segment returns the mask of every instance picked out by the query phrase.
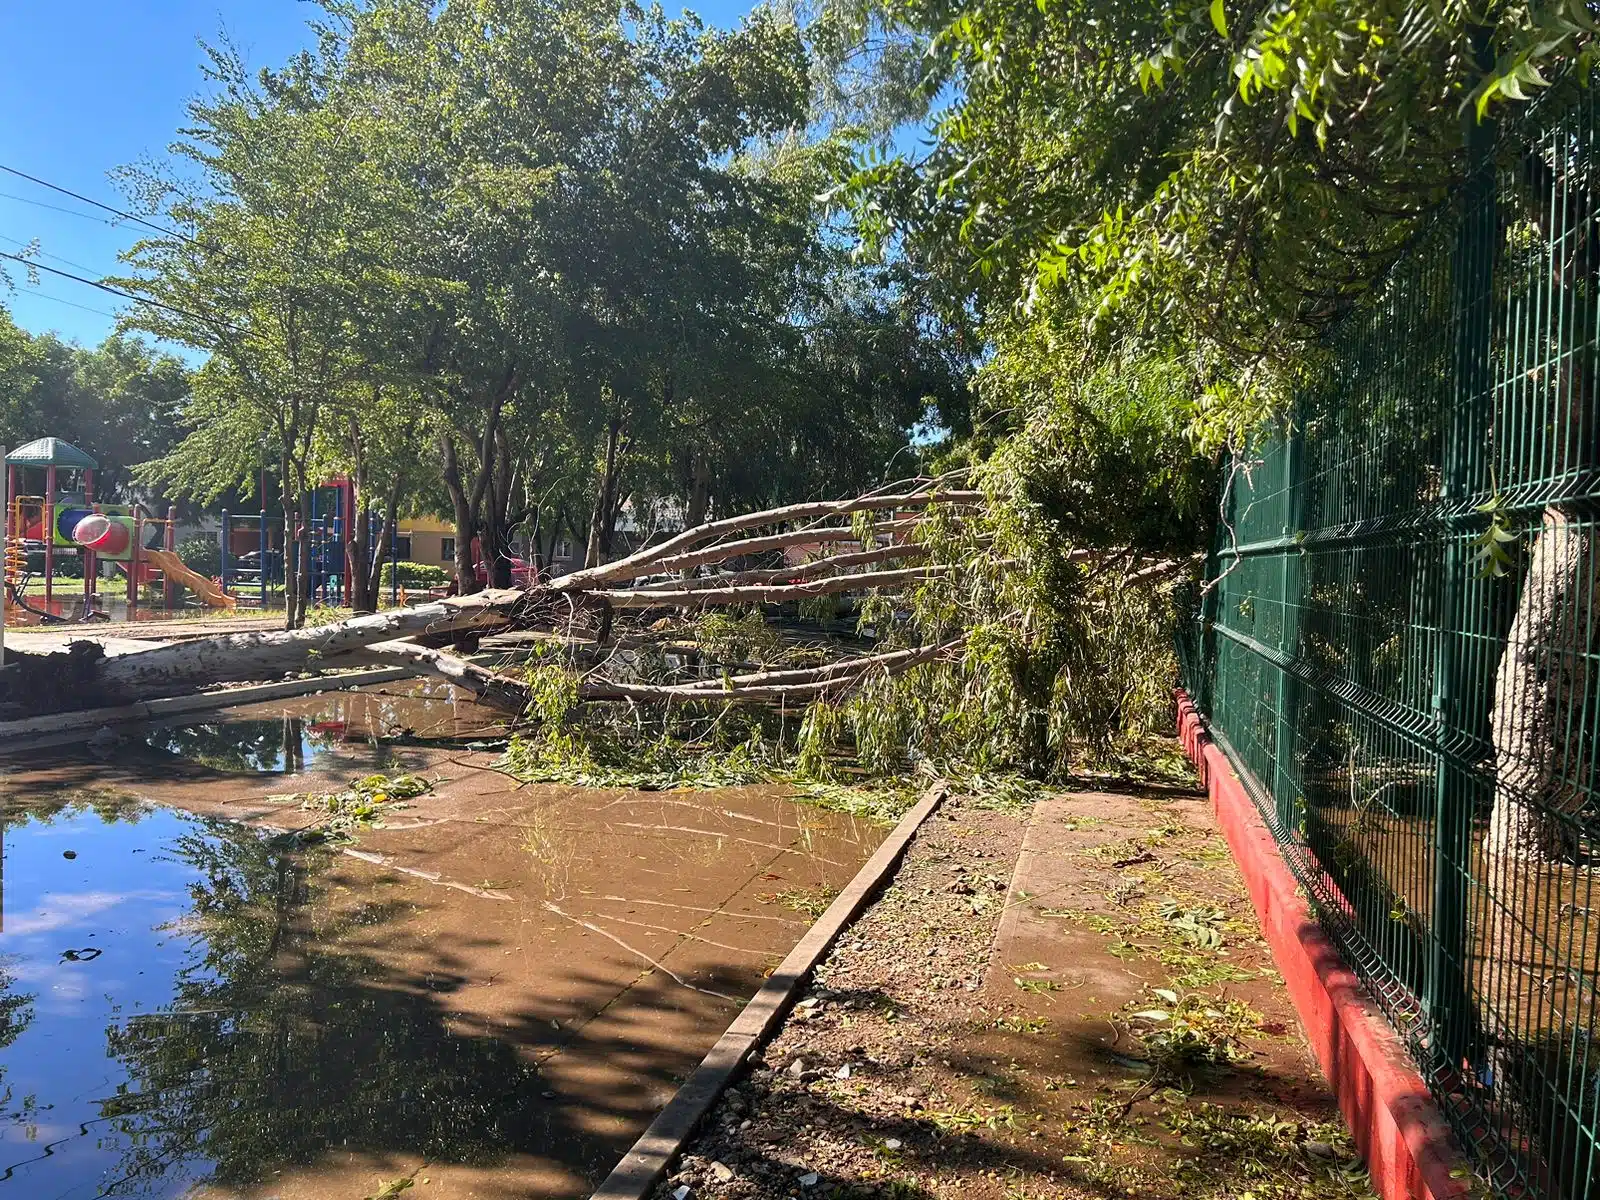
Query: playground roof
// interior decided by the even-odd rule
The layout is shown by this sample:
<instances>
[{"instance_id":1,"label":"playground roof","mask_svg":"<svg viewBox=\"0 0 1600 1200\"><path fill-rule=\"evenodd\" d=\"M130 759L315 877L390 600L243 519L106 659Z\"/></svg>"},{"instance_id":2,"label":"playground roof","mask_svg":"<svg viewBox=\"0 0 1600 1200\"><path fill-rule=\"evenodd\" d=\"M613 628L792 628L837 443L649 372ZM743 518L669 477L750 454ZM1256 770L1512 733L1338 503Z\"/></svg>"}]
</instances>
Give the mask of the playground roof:
<instances>
[{"instance_id":1,"label":"playground roof","mask_svg":"<svg viewBox=\"0 0 1600 1200\"><path fill-rule=\"evenodd\" d=\"M72 469L97 469L99 464L95 459L82 450L63 440L53 437L47 437L32 441L16 448L6 455L5 464L29 467L57 466Z\"/></svg>"}]
</instances>

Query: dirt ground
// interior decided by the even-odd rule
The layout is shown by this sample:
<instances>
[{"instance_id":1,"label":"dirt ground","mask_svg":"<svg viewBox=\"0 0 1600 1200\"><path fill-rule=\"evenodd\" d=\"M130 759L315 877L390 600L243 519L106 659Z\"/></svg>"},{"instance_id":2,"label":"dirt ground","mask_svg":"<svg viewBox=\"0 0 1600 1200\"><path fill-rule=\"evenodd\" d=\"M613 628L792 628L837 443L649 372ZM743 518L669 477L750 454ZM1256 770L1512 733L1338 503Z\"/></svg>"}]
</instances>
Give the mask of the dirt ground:
<instances>
[{"instance_id":1,"label":"dirt ground","mask_svg":"<svg viewBox=\"0 0 1600 1200\"><path fill-rule=\"evenodd\" d=\"M1239 1198L1368 1196L1368 1185L1257 930L1243 885L1200 794L1179 789L1128 794L1081 793L1048 800L1028 812L991 810L971 798L955 798L920 831L891 885L838 943L778 1035L719 1105L656 1194L656 1200L743 1200L754 1197L1140 1197Z\"/></svg>"}]
</instances>

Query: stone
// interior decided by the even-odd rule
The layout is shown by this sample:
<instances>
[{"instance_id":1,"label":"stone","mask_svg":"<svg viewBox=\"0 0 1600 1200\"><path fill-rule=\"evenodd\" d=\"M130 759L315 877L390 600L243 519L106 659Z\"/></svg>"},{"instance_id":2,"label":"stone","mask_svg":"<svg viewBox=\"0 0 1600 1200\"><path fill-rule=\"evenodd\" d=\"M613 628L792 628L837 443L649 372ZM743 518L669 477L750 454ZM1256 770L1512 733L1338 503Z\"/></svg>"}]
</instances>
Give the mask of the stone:
<instances>
[{"instance_id":1,"label":"stone","mask_svg":"<svg viewBox=\"0 0 1600 1200\"><path fill-rule=\"evenodd\" d=\"M810 1188L815 1186L819 1181L820 1177L817 1172L810 1172L800 1176L797 1181L802 1188Z\"/></svg>"},{"instance_id":2,"label":"stone","mask_svg":"<svg viewBox=\"0 0 1600 1200\"><path fill-rule=\"evenodd\" d=\"M687 1200L691 1193L691 1188L687 1185L681 1185L672 1191L673 1200Z\"/></svg>"},{"instance_id":3,"label":"stone","mask_svg":"<svg viewBox=\"0 0 1600 1200\"><path fill-rule=\"evenodd\" d=\"M787 1069L788 1074L798 1079L804 1075L806 1068L803 1058L797 1057L792 1061Z\"/></svg>"},{"instance_id":4,"label":"stone","mask_svg":"<svg viewBox=\"0 0 1600 1200\"><path fill-rule=\"evenodd\" d=\"M890 1138L884 1142L885 1148L891 1151L896 1151L901 1149L903 1144L900 1139Z\"/></svg>"},{"instance_id":5,"label":"stone","mask_svg":"<svg viewBox=\"0 0 1600 1200\"><path fill-rule=\"evenodd\" d=\"M834 1072L835 1078L842 1080L851 1078L852 1069L849 1063L844 1063Z\"/></svg>"},{"instance_id":6,"label":"stone","mask_svg":"<svg viewBox=\"0 0 1600 1200\"><path fill-rule=\"evenodd\" d=\"M732 1180L734 1176L734 1171L721 1161L714 1161L710 1167L712 1174L718 1182L726 1183Z\"/></svg>"}]
</instances>

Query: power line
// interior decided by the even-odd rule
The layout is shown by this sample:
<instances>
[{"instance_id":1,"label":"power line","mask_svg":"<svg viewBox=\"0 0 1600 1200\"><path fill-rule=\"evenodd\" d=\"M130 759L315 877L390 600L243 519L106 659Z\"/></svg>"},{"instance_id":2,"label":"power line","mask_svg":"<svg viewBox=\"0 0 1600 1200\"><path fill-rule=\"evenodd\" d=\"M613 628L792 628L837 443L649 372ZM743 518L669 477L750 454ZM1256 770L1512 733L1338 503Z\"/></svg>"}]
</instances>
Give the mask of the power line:
<instances>
[{"instance_id":1,"label":"power line","mask_svg":"<svg viewBox=\"0 0 1600 1200\"><path fill-rule=\"evenodd\" d=\"M78 309L114 320L117 319L117 314L72 301L44 292L30 288L19 294L21 294L37 299L42 299Z\"/></svg>"},{"instance_id":2,"label":"power line","mask_svg":"<svg viewBox=\"0 0 1600 1200\"><path fill-rule=\"evenodd\" d=\"M7 199L27 204L102 224L114 228L118 222L92 214L49 203L23 196L5 192L0 192L0 199Z\"/></svg>"},{"instance_id":3,"label":"power line","mask_svg":"<svg viewBox=\"0 0 1600 1200\"><path fill-rule=\"evenodd\" d=\"M106 272L99 272L96 268L85 265L52 253L46 252L41 249L36 252L41 256L82 270L101 274L103 276ZM7 235L0 235L0 240L24 247L28 246L30 242Z\"/></svg>"},{"instance_id":4,"label":"power line","mask_svg":"<svg viewBox=\"0 0 1600 1200\"><path fill-rule=\"evenodd\" d=\"M127 300L145 304L181 315L190 319L205 322L207 318L179 307L135 294L102 282L90 279L34 261L25 257L0 250L0 258L16 261L34 270L44 271L100 290ZM231 332L240 332L230 323L223 323Z\"/></svg>"},{"instance_id":5,"label":"power line","mask_svg":"<svg viewBox=\"0 0 1600 1200\"><path fill-rule=\"evenodd\" d=\"M162 234L188 241L196 240L187 235L164 227L146 219L104 203L4 164L0 164L0 170L33 183L116 215L124 219L136 222Z\"/></svg>"}]
</instances>

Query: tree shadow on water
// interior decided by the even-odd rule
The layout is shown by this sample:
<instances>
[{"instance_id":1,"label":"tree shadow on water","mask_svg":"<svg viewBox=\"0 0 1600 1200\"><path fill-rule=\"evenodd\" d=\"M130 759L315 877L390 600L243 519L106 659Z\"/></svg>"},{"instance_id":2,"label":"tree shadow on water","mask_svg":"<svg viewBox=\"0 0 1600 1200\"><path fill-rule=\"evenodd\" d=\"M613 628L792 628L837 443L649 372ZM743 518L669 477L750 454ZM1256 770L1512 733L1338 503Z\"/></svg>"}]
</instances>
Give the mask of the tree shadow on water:
<instances>
[{"instance_id":1,"label":"tree shadow on water","mask_svg":"<svg viewBox=\"0 0 1600 1200\"><path fill-rule=\"evenodd\" d=\"M420 1157L429 1162L495 1166L516 1154L536 1154L581 1174L593 1155L591 1142L546 1092L525 1042L470 1033L443 1008L442 998L465 980L445 956L434 960L425 976L400 970L340 944L341 934L399 917L405 905L331 905L316 880L328 852L304 849L220 821L176 840L166 852L195 871L190 912L176 926L193 940L189 959L177 974L175 1000L167 1011L137 1015L107 1028L107 1050L130 1075L127 1084L102 1104L102 1121L119 1135L121 1156L101 1194L138 1196L169 1175L208 1171L213 1184L246 1187L281 1169L312 1165L330 1152Z\"/></svg>"}]
</instances>

